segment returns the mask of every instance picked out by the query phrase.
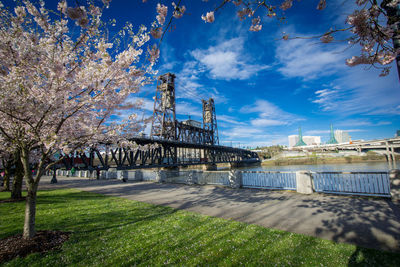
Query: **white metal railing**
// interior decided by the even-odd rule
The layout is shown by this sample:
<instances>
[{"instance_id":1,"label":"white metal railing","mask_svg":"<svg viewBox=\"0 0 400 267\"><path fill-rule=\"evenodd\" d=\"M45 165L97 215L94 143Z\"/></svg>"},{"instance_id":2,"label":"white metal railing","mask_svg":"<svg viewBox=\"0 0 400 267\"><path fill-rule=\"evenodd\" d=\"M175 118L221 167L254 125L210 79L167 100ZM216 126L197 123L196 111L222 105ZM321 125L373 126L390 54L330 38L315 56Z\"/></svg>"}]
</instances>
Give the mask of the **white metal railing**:
<instances>
[{"instance_id":1,"label":"white metal railing","mask_svg":"<svg viewBox=\"0 0 400 267\"><path fill-rule=\"evenodd\" d=\"M142 172L142 180L145 181L152 181L156 179L156 171L153 171L147 170Z\"/></svg>"},{"instance_id":2,"label":"white metal railing","mask_svg":"<svg viewBox=\"0 0 400 267\"><path fill-rule=\"evenodd\" d=\"M269 172L261 171L242 171L242 186L249 188L258 188L275 189L292 190L296 190L296 172L285 172L273 171Z\"/></svg>"},{"instance_id":3,"label":"white metal railing","mask_svg":"<svg viewBox=\"0 0 400 267\"><path fill-rule=\"evenodd\" d=\"M339 194L364 195L375 196L390 197L390 185L389 174L386 172L312 172L314 187L316 192L332 193Z\"/></svg>"},{"instance_id":4,"label":"white metal railing","mask_svg":"<svg viewBox=\"0 0 400 267\"><path fill-rule=\"evenodd\" d=\"M205 171L207 172L203 172L203 180L205 184L216 185L223 185L228 186L230 185L229 178L229 172L225 171Z\"/></svg>"}]
</instances>

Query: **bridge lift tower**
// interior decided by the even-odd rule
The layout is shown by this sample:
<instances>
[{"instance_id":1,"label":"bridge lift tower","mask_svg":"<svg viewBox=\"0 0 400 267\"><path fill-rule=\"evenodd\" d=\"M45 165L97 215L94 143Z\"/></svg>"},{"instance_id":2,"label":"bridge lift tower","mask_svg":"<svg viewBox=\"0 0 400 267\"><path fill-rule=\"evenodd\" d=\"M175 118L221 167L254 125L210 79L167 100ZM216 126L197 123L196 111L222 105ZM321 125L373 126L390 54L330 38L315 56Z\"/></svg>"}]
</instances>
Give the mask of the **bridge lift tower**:
<instances>
[{"instance_id":1,"label":"bridge lift tower","mask_svg":"<svg viewBox=\"0 0 400 267\"><path fill-rule=\"evenodd\" d=\"M203 128L209 132L210 134L205 136L205 142L208 144L215 145L219 145L218 131L217 124L215 108L214 100L211 98L208 100L210 101L202 100L203 108Z\"/></svg>"},{"instance_id":2,"label":"bridge lift tower","mask_svg":"<svg viewBox=\"0 0 400 267\"><path fill-rule=\"evenodd\" d=\"M175 100L175 85L174 81L176 76L171 73L167 73L158 77L156 92L154 101L153 118L151 129L150 137L153 138L155 137L159 139L170 140L176 140L176 123Z\"/></svg>"},{"instance_id":3,"label":"bridge lift tower","mask_svg":"<svg viewBox=\"0 0 400 267\"><path fill-rule=\"evenodd\" d=\"M180 141L180 142L193 143L204 145L219 145L219 141L215 108L214 100L211 98L207 101L202 99L203 109L203 127L200 125L196 125L188 121L184 122L180 122L176 120L175 95L175 75L171 73L166 73L158 77L155 99L154 97L154 104L153 117L151 129L150 138L154 139Z\"/></svg>"}]
</instances>

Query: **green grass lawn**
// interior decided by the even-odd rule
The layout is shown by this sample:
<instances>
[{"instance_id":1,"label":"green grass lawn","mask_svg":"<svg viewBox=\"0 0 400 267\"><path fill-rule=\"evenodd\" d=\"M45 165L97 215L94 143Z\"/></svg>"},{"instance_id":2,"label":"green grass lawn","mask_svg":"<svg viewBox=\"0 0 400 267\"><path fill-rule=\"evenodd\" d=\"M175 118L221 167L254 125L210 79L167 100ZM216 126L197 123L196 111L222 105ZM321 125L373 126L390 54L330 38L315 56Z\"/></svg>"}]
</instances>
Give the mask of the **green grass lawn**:
<instances>
[{"instance_id":1,"label":"green grass lawn","mask_svg":"<svg viewBox=\"0 0 400 267\"><path fill-rule=\"evenodd\" d=\"M400 266L400 254L367 249L347 244L337 244L333 242L316 238L223 219L200 215L195 213L118 198L108 197L102 195L74 190L41 191L38 196L36 230L59 230L72 232L69 239L60 250L42 254L35 253L23 258L18 258L4 264L8 266L129 266L137 265L148 266L169 264L176 265L200 265L215 266L248 265L253 266L268 265L287 266L291 265L320 266L366 266ZM24 202L0 204L0 238L21 233L23 224ZM9 193L1 192L0 199L8 198Z\"/></svg>"}]
</instances>

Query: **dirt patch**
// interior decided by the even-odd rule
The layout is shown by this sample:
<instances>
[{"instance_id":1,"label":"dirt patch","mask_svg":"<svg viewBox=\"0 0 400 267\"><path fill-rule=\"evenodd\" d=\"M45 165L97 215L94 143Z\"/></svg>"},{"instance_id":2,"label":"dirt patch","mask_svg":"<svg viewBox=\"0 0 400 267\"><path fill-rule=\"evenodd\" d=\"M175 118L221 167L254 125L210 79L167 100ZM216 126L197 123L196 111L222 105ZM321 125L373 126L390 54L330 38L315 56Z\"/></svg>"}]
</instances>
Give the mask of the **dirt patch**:
<instances>
[{"instance_id":1,"label":"dirt patch","mask_svg":"<svg viewBox=\"0 0 400 267\"><path fill-rule=\"evenodd\" d=\"M41 252L41 253L60 248L63 243L68 239L70 233L59 231L38 231L32 239L26 240L22 238L22 234L8 237L4 239L0 239L0 264L7 261L11 260L16 257L24 257L31 253L37 252Z\"/></svg>"},{"instance_id":2,"label":"dirt patch","mask_svg":"<svg viewBox=\"0 0 400 267\"><path fill-rule=\"evenodd\" d=\"M27 200L26 199L26 197L22 197L22 198L13 199L9 198L9 199L0 200L0 204L3 203L19 202Z\"/></svg>"}]
</instances>

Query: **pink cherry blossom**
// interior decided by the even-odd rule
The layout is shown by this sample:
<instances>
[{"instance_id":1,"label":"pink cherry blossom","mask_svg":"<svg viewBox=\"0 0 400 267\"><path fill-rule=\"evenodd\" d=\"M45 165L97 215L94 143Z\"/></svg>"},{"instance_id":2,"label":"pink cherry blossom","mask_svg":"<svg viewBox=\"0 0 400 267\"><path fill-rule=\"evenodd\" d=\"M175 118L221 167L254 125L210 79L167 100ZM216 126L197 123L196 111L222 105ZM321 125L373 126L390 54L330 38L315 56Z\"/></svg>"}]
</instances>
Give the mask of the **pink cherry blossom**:
<instances>
[{"instance_id":1,"label":"pink cherry blossom","mask_svg":"<svg viewBox=\"0 0 400 267\"><path fill-rule=\"evenodd\" d=\"M211 12L207 12L205 16L203 15L201 16L202 20L204 20L206 22L210 23L214 22L215 18L214 17L214 13L212 10Z\"/></svg>"},{"instance_id":2,"label":"pink cherry blossom","mask_svg":"<svg viewBox=\"0 0 400 267\"><path fill-rule=\"evenodd\" d=\"M256 32L261 30L262 28L261 21L260 17L259 17L252 19L252 24L249 30L252 31Z\"/></svg>"},{"instance_id":3,"label":"pink cherry blossom","mask_svg":"<svg viewBox=\"0 0 400 267\"><path fill-rule=\"evenodd\" d=\"M159 27L151 29L150 33L153 37L153 38L157 39L161 38L163 32L161 27Z\"/></svg>"},{"instance_id":4,"label":"pink cherry blossom","mask_svg":"<svg viewBox=\"0 0 400 267\"><path fill-rule=\"evenodd\" d=\"M294 1L290 0L286 0L281 4L280 8L283 10L286 10L292 7L292 2Z\"/></svg>"},{"instance_id":5,"label":"pink cherry blossom","mask_svg":"<svg viewBox=\"0 0 400 267\"><path fill-rule=\"evenodd\" d=\"M249 8L244 8L240 10L237 13L237 14L241 21L242 20L246 18L246 16L251 17L253 14L251 9Z\"/></svg>"},{"instance_id":6,"label":"pink cherry blossom","mask_svg":"<svg viewBox=\"0 0 400 267\"><path fill-rule=\"evenodd\" d=\"M173 8L174 6L173 17L177 19L178 19L182 17L186 10L186 7L184 6L179 6L181 7L177 6L174 2L172 2Z\"/></svg>"},{"instance_id":7,"label":"pink cherry blossom","mask_svg":"<svg viewBox=\"0 0 400 267\"><path fill-rule=\"evenodd\" d=\"M326 0L320 0L317 7L318 10L322 10L326 8Z\"/></svg>"},{"instance_id":8,"label":"pink cherry blossom","mask_svg":"<svg viewBox=\"0 0 400 267\"><path fill-rule=\"evenodd\" d=\"M327 33L328 34L324 34L320 39L322 43L329 43L333 41L334 39L334 38L331 34Z\"/></svg>"},{"instance_id":9,"label":"pink cherry blossom","mask_svg":"<svg viewBox=\"0 0 400 267\"><path fill-rule=\"evenodd\" d=\"M162 4L157 4L157 8L156 8L158 15L156 17L157 20L160 25L163 25L165 23L165 19L167 15L168 9L168 7Z\"/></svg>"}]
</instances>

